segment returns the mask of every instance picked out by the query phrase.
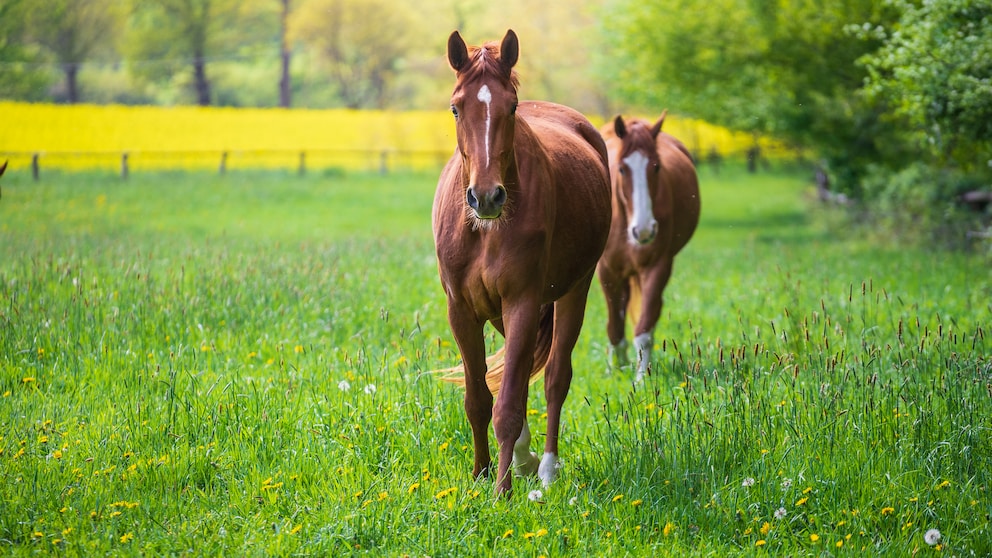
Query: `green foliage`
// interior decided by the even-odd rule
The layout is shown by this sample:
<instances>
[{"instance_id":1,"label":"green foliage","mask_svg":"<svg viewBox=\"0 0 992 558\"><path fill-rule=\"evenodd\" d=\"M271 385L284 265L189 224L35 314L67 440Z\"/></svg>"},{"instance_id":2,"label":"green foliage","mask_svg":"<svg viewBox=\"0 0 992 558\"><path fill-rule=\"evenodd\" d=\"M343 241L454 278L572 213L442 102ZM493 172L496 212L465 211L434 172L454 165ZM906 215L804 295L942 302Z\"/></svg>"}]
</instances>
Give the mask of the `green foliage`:
<instances>
[{"instance_id":1,"label":"green foliage","mask_svg":"<svg viewBox=\"0 0 992 558\"><path fill-rule=\"evenodd\" d=\"M32 101L44 99L45 90L52 77L37 67L37 63L42 61L42 54L28 39L27 27L22 23L27 19L32 3L28 0L2 0L0 4L0 98L14 98Z\"/></svg>"},{"instance_id":2,"label":"green foliage","mask_svg":"<svg viewBox=\"0 0 992 558\"><path fill-rule=\"evenodd\" d=\"M992 281L987 260L960 254L872 247L856 234L837 237L808 217L803 177L777 172L755 177L727 167L716 177L703 172L703 218L694 240L679 257L658 332L653 374L634 387L628 370L606 374L605 306L595 286L574 360L576 372L563 424L561 477L549 488L518 479L512 500L492 501L492 481L471 479L471 440L460 393L427 372L455 361L430 238L430 210L435 174L294 176L288 173L132 174L127 182L108 174L46 174L36 184L25 171L4 175L0 220L0 347L0 546L4 554L387 555L475 556L590 555L680 556L769 555L989 555L992 471L992 352L987 321ZM536 442L542 441L544 400L536 383L527 402ZM923 540L932 527L941 531L940 551Z\"/></svg>"},{"instance_id":3,"label":"green foliage","mask_svg":"<svg viewBox=\"0 0 992 558\"><path fill-rule=\"evenodd\" d=\"M901 15L898 22L889 29L867 29L885 38L885 46L861 60L871 73L865 89L874 101L888 105L896 115L906 120L910 137L918 138L920 149L931 154L939 164L953 163L966 172L982 172L992 178L989 153L992 148L992 3L987 0L951 0L939 2L913 2L894 0L890 3L897 8Z\"/></svg>"}]
</instances>

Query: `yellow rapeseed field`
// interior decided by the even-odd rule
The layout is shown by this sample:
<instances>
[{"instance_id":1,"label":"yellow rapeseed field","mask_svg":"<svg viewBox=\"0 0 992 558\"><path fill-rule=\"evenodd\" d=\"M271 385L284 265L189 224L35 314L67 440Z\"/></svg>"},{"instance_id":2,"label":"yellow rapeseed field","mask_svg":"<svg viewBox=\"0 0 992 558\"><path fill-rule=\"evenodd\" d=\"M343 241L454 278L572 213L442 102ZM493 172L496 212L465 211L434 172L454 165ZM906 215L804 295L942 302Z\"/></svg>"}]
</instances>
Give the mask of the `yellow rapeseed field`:
<instances>
[{"instance_id":1,"label":"yellow rapeseed field","mask_svg":"<svg viewBox=\"0 0 992 558\"><path fill-rule=\"evenodd\" d=\"M176 168L193 169L218 168L223 160L227 168L296 168L302 159L307 168L336 167L352 169L378 169L383 165L416 168L438 168L452 152L455 144L453 119L447 111L388 111L332 109L308 109L62 105L0 102L0 157L10 160L12 169L28 167L36 154L42 168L118 168L126 152L129 168ZM740 154L753 142L749 136L670 114L664 128L704 156L714 147L724 154ZM604 118L591 117L596 125L603 124Z\"/></svg>"}]
</instances>

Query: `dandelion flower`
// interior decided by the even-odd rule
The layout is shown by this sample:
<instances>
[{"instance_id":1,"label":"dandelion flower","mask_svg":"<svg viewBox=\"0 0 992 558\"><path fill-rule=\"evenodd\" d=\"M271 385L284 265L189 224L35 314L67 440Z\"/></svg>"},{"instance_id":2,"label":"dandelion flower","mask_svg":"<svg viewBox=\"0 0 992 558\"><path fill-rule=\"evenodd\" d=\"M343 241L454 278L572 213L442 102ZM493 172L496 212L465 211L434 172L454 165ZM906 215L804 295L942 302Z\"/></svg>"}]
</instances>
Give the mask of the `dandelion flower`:
<instances>
[{"instance_id":1,"label":"dandelion flower","mask_svg":"<svg viewBox=\"0 0 992 558\"><path fill-rule=\"evenodd\" d=\"M930 546L937 545L941 541L942 537L941 532L937 529L933 528L926 531L924 535L924 541Z\"/></svg>"},{"instance_id":2,"label":"dandelion flower","mask_svg":"<svg viewBox=\"0 0 992 558\"><path fill-rule=\"evenodd\" d=\"M780 520L786 517L787 515L787 510L783 507L779 507L774 513L774 518L778 520Z\"/></svg>"},{"instance_id":3,"label":"dandelion flower","mask_svg":"<svg viewBox=\"0 0 992 558\"><path fill-rule=\"evenodd\" d=\"M617 494L617 495L613 497L612 502L616 502L622 499L623 499L624 495L622 494Z\"/></svg>"},{"instance_id":4,"label":"dandelion flower","mask_svg":"<svg viewBox=\"0 0 992 558\"><path fill-rule=\"evenodd\" d=\"M763 539L760 539L755 542L755 546L758 547L764 546L766 543L767 542Z\"/></svg>"},{"instance_id":5,"label":"dandelion flower","mask_svg":"<svg viewBox=\"0 0 992 558\"><path fill-rule=\"evenodd\" d=\"M795 505L798 507L803 505L808 501L808 497L804 497L796 501Z\"/></svg>"},{"instance_id":6,"label":"dandelion flower","mask_svg":"<svg viewBox=\"0 0 992 558\"><path fill-rule=\"evenodd\" d=\"M742 482L742 487L750 487L754 485L755 483L755 479L751 477L746 477Z\"/></svg>"},{"instance_id":7,"label":"dandelion flower","mask_svg":"<svg viewBox=\"0 0 992 558\"><path fill-rule=\"evenodd\" d=\"M342 391L348 391L351 387L350 383L346 380L343 380L338 383L338 389Z\"/></svg>"},{"instance_id":8,"label":"dandelion flower","mask_svg":"<svg viewBox=\"0 0 992 558\"><path fill-rule=\"evenodd\" d=\"M369 384L365 386L364 391L366 394L371 395L375 394L377 390L376 386L373 384Z\"/></svg>"},{"instance_id":9,"label":"dandelion flower","mask_svg":"<svg viewBox=\"0 0 992 558\"><path fill-rule=\"evenodd\" d=\"M544 528L540 528L535 534L536 537L540 537L548 534L548 530Z\"/></svg>"},{"instance_id":10,"label":"dandelion flower","mask_svg":"<svg viewBox=\"0 0 992 558\"><path fill-rule=\"evenodd\" d=\"M129 532L120 537L120 542L124 544L128 543L134 539L134 534Z\"/></svg>"},{"instance_id":11,"label":"dandelion flower","mask_svg":"<svg viewBox=\"0 0 992 558\"><path fill-rule=\"evenodd\" d=\"M812 533L814 534L810 534L809 537L811 542L817 542L819 539L820 538L818 534Z\"/></svg>"},{"instance_id":12,"label":"dandelion flower","mask_svg":"<svg viewBox=\"0 0 992 558\"><path fill-rule=\"evenodd\" d=\"M761 534L766 536L771 529L771 524L767 521L762 524L762 525L760 529Z\"/></svg>"},{"instance_id":13,"label":"dandelion flower","mask_svg":"<svg viewBox=\"0 0 992 558\"><path fill-rule=\"evenodd\" d=\"M501 537L505 539L511 537L513 534L513 529L507 529Z\"/></svg>"},{"instance_id":14,"label":"dandelion flower","mask_svg":"<svg viewBox=\"0 0 992 558\"><path fill-rule=\"evenodd\" d=\"M639 506L644 502L640 499L638 499L631 502L631 506L637 507L635 506Z\"/></svg>"},{"instance_id":15,"label":"dandelion flower","mask_svg":"<svg viewBox=\"0 0 992 558\"><path fill-rule=\"evenodd\" d=\"M663 528L662 532L663 536L667 537L673 533L675 529L676 528L674 524L670 522L666 522L665 526Z\"/></svg>"},{"instance_id":16,"label":"dandelion flower","mask_svg":"<svg viewBox=\"0 0 992 558\"><path fill-rule=\"evenodd\" d=\"M528 499L535 502L540 501L541 498L543 498L543 493L539 490L533 490L528 493Z\"/></svg>"},{"instance_id":17,"label":"dandelion flower","mask_svg":"<svg viewBox=\"0 0 992 558\"><path fill-rule=\"evenodd\" d=\"M881 515L883 516L888 515L894 512L894 508L892 507L883 507L881 510Z\"/></svg>"}]
</instances>

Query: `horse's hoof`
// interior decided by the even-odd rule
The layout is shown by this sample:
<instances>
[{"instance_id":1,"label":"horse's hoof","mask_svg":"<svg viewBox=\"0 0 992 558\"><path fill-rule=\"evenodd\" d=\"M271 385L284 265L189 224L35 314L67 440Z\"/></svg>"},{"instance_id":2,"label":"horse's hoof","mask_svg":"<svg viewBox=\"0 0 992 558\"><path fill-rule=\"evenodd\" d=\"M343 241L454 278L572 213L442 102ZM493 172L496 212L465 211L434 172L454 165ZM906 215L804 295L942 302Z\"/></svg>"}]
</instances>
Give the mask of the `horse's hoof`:
<instances>
[{"instance_id":1,"label":"horse's hoof","mask_svg":"<svg viewBox=\"0 0 992 558\"><path fill-rule=\"evenodd\" d=\"M545 453L538 469L538 477L541 479L543 487L546 488L554 481L561 466L560 462L555 454L551 453Z\"/></svg>"},{"instance_id":2,"label":"horse's hoof","mask_svg":"<svg viewBox=\"0 0 992 558\"><path fill-rule=\"evenodd\" d=\"M537 475L541 461L535 452L529 452L529 457L525 458L520 461L514 460L513 467L515 476L521 477Z\"/></svg>"}]
</instances>

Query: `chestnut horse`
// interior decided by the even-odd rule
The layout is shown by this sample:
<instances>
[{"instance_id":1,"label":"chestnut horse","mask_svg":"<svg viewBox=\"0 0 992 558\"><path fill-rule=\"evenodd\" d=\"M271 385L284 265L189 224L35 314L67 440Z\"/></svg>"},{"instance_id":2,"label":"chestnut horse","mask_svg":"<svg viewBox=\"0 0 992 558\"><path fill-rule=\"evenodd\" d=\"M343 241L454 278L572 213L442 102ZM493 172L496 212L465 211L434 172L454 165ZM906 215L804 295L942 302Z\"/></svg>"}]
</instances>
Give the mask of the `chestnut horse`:
<instances>
[{"instance_id":1,"label":"chestnut horse","mask_svg":"<svg viewBox=\"0 0 992 558\"><path fill-rule=\"evenodd\" d=\"M441 173L435 197L432 218L439 272L447 300L449 324L463 361L448 379L464 385L466 414L474 435L474 476L488 476L490 467L488 429L491 420L498 445L497 495L511 492L510 466L517 475L536 474L546 486L557 476L560 413L573 375L571 354L580 333L590 285L610 228L609 172L605 145L596 128L574 109L541 101L518 101L515 66L519 51L517 35L510 29L500 43L468 48L457 30L448 39L447 58L457 77L450 104L455 118L457 149ZM543 458L530 451L530 432L525 415L530 379L543 369L547 402L547 430ZM484 333L487 321L506 339L502 349L487 360Z\"/></svg>"},{"instance_id":2,"label":"chestnut horse","mask_svg":"<svg viewBox=\"0 0 992 558\"><path fill-rule=\"evenodd\" d=\"M628 313L634 325L634 346L637 360L635 381L641 381L649 368L654 331L663 306L663 292L671 276L675 255L688 243L698 224L700 213L700 200L697 176L689 151L679 140L661 130L667 110L655 124L636 119L625 122L620 115L601 130L607 144L613 190L613 212L610 238L598 265L598 274L608 307L607 330L613 356L611 365L628 365L625 320Z\"/></svg>"}]
</instances>

